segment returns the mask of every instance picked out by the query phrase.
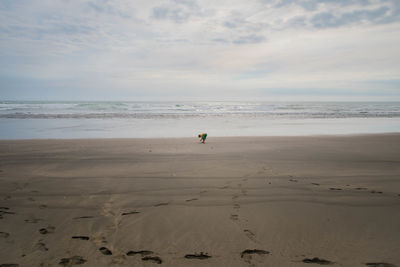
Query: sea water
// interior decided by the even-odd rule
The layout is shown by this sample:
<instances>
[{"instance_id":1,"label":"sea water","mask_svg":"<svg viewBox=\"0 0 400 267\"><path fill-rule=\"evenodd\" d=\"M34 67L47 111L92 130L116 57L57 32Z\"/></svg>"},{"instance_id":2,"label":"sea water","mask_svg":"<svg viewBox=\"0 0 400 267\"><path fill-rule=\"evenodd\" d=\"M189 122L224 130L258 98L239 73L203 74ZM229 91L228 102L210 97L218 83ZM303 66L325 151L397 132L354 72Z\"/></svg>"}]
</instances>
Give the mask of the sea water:
<instances>
[{"instance_id":1,"label":"sea water","mask_svg":"<svg viewBox=\"0 0 400 267\"><path fill-rule=\"evenodd\" d=\"M239 102L170 102L52 102L0 101L0 139L88 138L118 138L193 137L202 132L207 132L209 136L285 136L308 135L345 134L390 133L400 132L400 102L394 102Z\"/></svg>"}]
</instances>

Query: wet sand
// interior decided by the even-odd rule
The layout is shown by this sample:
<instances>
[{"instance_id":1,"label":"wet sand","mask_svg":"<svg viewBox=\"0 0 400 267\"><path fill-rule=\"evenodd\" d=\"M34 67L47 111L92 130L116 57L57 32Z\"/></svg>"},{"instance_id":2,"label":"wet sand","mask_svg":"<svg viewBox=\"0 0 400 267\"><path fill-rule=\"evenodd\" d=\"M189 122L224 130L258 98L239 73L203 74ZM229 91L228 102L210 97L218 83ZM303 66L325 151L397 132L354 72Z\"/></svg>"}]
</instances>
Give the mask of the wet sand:
<instances>
[{"instance_id":1,"label":"wet sand","mask_svg":"<svg viewBox=\"0 0 400 267\"><path fill-rule=\"evenodd\" d=\"M67 266L317 266L321 265L344 266L400 266L400 134L337 136L209 138L206 144L200 144L196 138L170 139L120 139L0 141L0 266Z\"/></svg>"}]
</instances>

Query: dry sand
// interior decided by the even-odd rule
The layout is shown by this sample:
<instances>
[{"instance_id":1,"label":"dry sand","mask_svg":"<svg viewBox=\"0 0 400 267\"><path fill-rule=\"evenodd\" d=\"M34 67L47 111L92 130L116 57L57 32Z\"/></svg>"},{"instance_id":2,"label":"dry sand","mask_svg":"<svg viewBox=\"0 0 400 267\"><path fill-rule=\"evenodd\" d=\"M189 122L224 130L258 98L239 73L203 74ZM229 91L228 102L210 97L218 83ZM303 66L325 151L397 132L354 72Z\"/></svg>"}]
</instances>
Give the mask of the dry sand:
<instances>
[{"instance_id":1,"label":"dry sand","mask_svg":"<svg viewBox=\"0 0 400 267\"><path fill-rule=\"evenodd\" d=\"M206 144L199 144L196 139L136 139L0 141L0 264L16 264L24 266L155 266L160 263L165 266L318 266L325 263L334 266L400 266L400 134L344 136L209 138Z\"/></svg>"}]
</instances>

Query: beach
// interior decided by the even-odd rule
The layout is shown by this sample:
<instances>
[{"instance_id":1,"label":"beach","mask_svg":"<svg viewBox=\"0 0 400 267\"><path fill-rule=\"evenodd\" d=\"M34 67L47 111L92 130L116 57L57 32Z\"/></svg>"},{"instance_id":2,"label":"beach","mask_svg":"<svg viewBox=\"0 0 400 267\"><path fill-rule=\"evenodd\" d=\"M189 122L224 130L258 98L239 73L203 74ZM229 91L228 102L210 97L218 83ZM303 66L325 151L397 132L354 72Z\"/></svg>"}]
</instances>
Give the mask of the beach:
<instances>
[{"instance_id":1,"label":"beach","mask_svg":"<svg viewBox=\"0 0 400 267\"><path fill-rule=\"evenodd\" d=\"M400 134L368 134L364 135L237 137L209 137L204 145L194 138L0 140L0 266L11 266L155 266L160 264L166 266L378 266L388 267L400 266Z\"/></svg>"}]
</instances>

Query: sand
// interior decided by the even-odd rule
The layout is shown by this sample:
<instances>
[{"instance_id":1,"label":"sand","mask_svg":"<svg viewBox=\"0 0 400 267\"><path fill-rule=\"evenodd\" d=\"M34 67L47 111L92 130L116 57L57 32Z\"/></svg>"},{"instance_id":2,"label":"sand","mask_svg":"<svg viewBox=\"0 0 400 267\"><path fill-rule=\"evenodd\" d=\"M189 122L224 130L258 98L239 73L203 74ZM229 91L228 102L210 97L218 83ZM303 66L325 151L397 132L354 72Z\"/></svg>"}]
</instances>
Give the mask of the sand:
<instances>
[{"instance_id":1,"label":"sand","mask_svg":"<svg viewBox=\"0 0 400 267\"><path fill-rule=\"evenodd\" d=\"M210 138L202 145L195 138L167 139L37 140L0 141L0 266L159 266L282 266L400 266L400 134L386 134L382 135L339 136Z\"/></svg>"}]
</instances>

